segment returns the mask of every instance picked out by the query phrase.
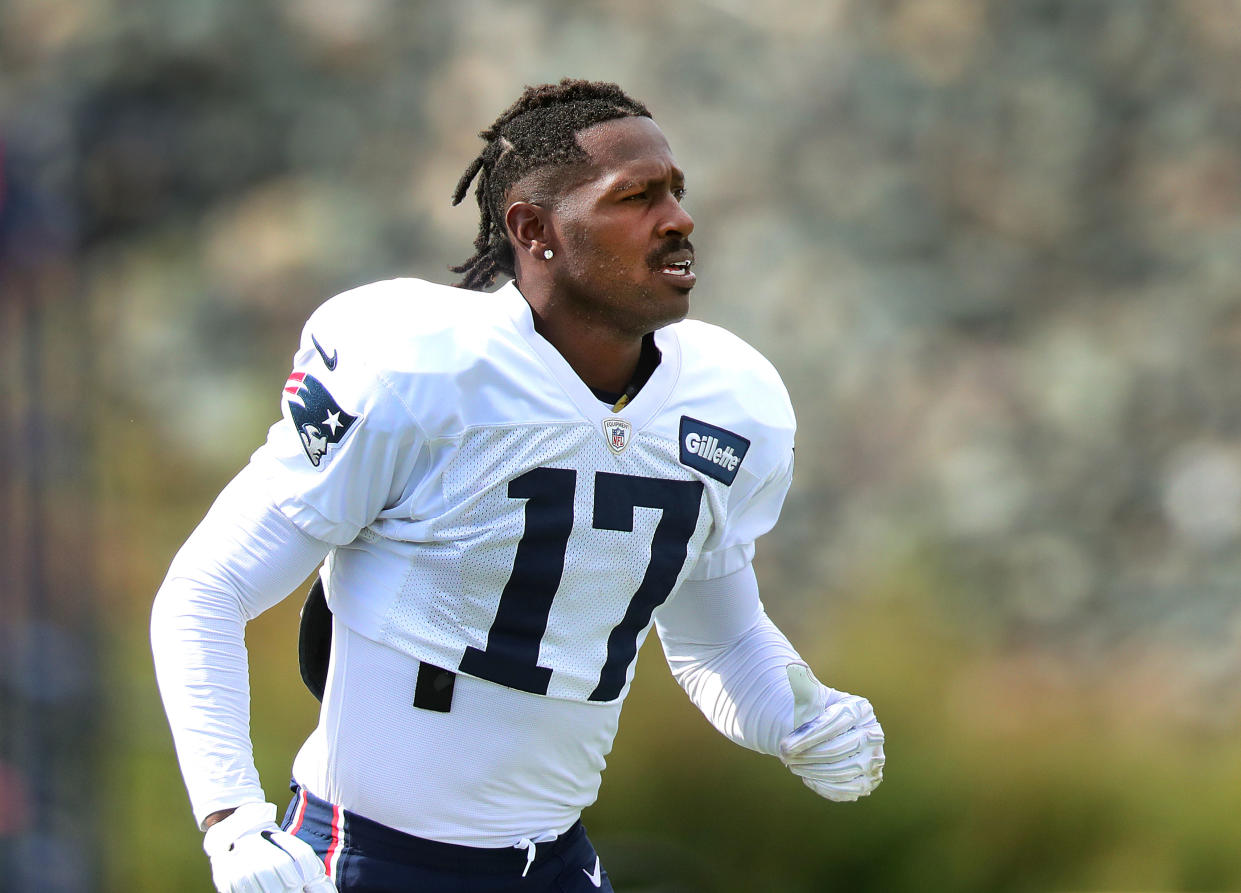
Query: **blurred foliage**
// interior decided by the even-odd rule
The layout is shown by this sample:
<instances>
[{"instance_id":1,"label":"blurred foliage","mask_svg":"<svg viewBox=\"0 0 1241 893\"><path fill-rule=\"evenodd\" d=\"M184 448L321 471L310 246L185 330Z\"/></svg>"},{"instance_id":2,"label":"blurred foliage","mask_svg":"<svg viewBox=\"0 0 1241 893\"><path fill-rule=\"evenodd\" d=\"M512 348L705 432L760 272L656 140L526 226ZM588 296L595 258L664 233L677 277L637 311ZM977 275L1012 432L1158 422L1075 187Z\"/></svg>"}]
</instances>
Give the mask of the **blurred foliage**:
<instances>
[{"instance_id":1,"label":"blurred foliage","mask_svg":"<svg viewBox=\"0 0 1241 893\"><path fill-rule=\"evenodd\" d=\"M9 0L0 3L4 325L36 303L89 333L88 361L69 339L41 345L90 427L100 615L106 653L105 889L204 889L207 877L153 686L146 635L148 604L172 555L217 491L264 436L304 316L335 290L394 275L440 279L469 253L477 217L447 200L484 127L524 84L572 75L617 80L652 107L688 175L700 264L694 315L728 326L764 351L784 374L800 416L797 479L780 527L759 546L767 608L830 683L871 697L889 734L889 776L875 797L849 806L821 803L772 761L727 745L686 703L648 646L597 805L585 816L618 889L630 893L862 890L1213 890L1241 888L1239 701L1241 666L1241 168L1241 6L1232 0L882 0L548 2L343 0L188 3ZM251 625L257 760L272 796L280 801L291 755L314 719L296 676L294 598Z\"/></svg>"}]
</instances>

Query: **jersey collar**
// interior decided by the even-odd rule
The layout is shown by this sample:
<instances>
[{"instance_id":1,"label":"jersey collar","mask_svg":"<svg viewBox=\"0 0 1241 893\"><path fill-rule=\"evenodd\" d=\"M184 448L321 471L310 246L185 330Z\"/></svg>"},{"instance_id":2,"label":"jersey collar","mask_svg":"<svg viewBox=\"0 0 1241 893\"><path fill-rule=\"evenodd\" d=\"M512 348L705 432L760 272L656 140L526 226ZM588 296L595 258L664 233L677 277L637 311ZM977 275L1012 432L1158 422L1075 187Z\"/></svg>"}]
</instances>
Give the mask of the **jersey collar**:
<instances>
[{"instance_id":1,"label":"jersey collar","mask_svg":"<svg viewBox=\"0 0 1241 893\"><path fill-rule=\"evenodd\" d=\"M618 412L613 412L598 399L551 343L536 331L531 307L511 280L495 293L496 298L504 302L516 328L582 416L601 432L603 420L620 417L630 423L636 432L642 430L668 401L680 373L681 355L679 340L672 326L666 326L654 332L656 345L661 353L661 361L645 384L631 401Z\"/></svg>"}]
</instances>

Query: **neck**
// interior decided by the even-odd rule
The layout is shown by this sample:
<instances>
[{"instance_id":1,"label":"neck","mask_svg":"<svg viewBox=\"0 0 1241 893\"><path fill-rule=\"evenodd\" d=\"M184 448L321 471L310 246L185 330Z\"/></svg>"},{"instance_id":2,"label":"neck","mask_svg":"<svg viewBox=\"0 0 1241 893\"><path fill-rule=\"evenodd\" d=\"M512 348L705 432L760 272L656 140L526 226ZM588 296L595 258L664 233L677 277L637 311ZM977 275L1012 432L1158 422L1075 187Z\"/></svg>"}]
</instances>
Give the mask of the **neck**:
<instances>
[{"instance_id":1,"label":"neck","mask_svg":"<svg viewBox=\"0 0 1241 893\"><path fill-rule=\"evenodd\" d=\"M514 283L531 309L535 330L558 351L577 375L589 387L608 392L622 392L630 382L638 365L646 332L626 329L597 311L593 313L584 311L579 303L557 291L541 268L527 276L519 255L517 276Z\"/></svg>"},{"instance_id":2,"label":"neck","mask_svg":"<svg viewBox=\"0 0 1241 893\"><path fill-rule=\"evenodd\" d=\"M536 331L558 351L582 381L589 387L604 391L621 393L634 376L642 350L643 334L625 335L583 320L576 320L563 314L546 314L531 306Z\"/></svg>"}]
</instances>

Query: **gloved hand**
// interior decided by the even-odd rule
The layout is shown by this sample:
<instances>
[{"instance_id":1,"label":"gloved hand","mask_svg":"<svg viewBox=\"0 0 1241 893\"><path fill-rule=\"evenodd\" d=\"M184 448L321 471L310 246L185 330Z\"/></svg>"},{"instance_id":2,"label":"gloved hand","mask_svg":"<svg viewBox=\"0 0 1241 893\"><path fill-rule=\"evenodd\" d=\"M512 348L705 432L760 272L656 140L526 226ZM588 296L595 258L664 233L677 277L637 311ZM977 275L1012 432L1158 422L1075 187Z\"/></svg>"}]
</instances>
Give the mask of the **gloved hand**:
<instances>
[{"instance_id":1,"label":"gloved hand","mask_svg":"<svg viewBox=\"0 0 1241 893\"><path fill-rule=\"evenodd\" d=\"M214 883L219 893L337 893L336 885L326 876L324 863L309 844L283 831L275 823L276 805L268 803L246 803L209 828L204 837L204 850L210 858Z\"/></svg>"},{"instance_id":2,"label":"gloved hand","mask_svg":"<svg viewBox=\"0 0 1241 893\"><path fill-rule=\"evenodd\" d=\"M885 759L883 750L884 734L867 699L834 690L821 684L805 664L789 663L786 670L794 698L794 729L780 741L780 758L789 769L819 795L833 801L852 801L868 794L880 783Z\"/></svg>"}]
</instances>

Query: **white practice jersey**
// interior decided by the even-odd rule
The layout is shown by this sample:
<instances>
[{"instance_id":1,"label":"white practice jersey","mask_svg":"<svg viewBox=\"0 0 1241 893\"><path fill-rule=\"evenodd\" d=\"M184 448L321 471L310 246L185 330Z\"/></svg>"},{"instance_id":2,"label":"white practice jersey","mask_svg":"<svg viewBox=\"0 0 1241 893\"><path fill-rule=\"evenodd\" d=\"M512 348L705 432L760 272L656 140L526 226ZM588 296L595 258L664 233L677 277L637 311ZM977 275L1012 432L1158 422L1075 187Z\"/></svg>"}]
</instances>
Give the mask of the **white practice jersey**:
<instances>
[{"instance_id":1,"label":"white practice jersey","mask_svg":"<svg viewBox=\"0 0 1241 893\"><path fill-rule=\"evenodd\" d=\"M544 826L557 831L593 799L639 650L657 609L687 580L720 578L749 565L755 539L775 525L792 473L794 418L787 394L773 367L742 340L712 325L686 320L655 332L662 360L632 402L616 413L599 400L535 328L530 308L512 283L490 295L403 278L366 286L330 299L309 318L285 391L283 414L251 461L279 510L310 536L335 545L322 570L329 606L353 638L379 646L367 665L381 666L390 652L462 674L457 695L495 685L511 692L530 728L560 724L539 734L577 737L573 784L553 796L558 810ZM334 757L393 735L359 729L352 744L321 725L298 759L318 780L301 779L320 794L355 808L366 805L366 779L333 779ZM415 834L479 843L462 831L468 816L427 827L381 806L359 810ZM336 665L331 684L383 688L390 683L370 672L343 676ZM457 767L462 780L491 771L476 744L462 750L474 765ZM463 704L461 717L477 716L479 740L502 734ZM405 719L368 718L400 736ZM450 748L438 754L436 773L455 760ZM324 711L342 695L328 691Z\"/></svg>"},{"instance_id":2,"label":"white practice jersey","mask_svg":"<svg viewBox=\"0 0 1241 893\"><path fill-rule=\"evenodd\" d=\"M656 333L662 361L632 402L616 414L598 399L534 328L530 308L512 284L490 295L409 280L392 280L350 291L324 304L308 321L283 403L284 416L252 460L263 470L281 510L310 536L338 545L325 564L325 589L334 615L356 632L426 662L528 692L579 701L615 701L623 697L653 612L688 577L720 577L749 563L755 538L774 525L791 477L794 424L790 403L775 370L751 347L719 328L687 320Z\"/></svg>"}]
</instances>

